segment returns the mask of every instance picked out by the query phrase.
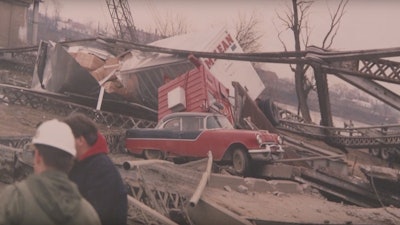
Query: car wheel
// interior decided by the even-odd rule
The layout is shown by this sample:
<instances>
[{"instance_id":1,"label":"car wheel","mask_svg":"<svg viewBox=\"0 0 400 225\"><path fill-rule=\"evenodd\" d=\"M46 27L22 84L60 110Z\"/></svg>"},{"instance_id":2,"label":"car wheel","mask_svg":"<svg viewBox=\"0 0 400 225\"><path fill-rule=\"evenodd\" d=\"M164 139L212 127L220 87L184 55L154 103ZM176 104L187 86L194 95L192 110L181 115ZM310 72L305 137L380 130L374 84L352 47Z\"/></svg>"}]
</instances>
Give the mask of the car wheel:
<instances>
[{"instance_id":1,"label":"car wheel","mask_svg":"<svg viewBox=\"0 0 400 225\"><path fill-rule=\"evenodd\" d=\"M388 160L390 156L389 149L387 148L382 148L380 152L380 155L382 159L387 160Z\"/></svg>"},{"instance_id":2,"label":"car wheel","mask_svg":"<svg viewBox=\"0 0 400 225\"><path fill-rule=\"evenodd\" d=\"M236 148L238 149L234 149L232 153L232 163L234 171L239 175L246 175L247 171L248 173L249 165L249 160L248 156L244 150L240 148Z\"/></svg>"},{"instance_id":3,"label":"car wheel","mask_svg":"<svg viewBox=\"0 0 400 225\"><path fill-rule=\"evenodd\" d=\"M144 154L145 159L164 159L164 155L161 151L157 150L144 150L143 156Z\"/></svg>"},{"instance_id":4,"label":"car wheel","mask_svg":"<svg viewBox=\"0 0 400 225\"><path fill-rule=\"evenodd\" d=\"M376 156L374 157L378 157L380 154L380 149L378 148L370 148L369 150L371 155Z\"/></svg>"}]
</instances>

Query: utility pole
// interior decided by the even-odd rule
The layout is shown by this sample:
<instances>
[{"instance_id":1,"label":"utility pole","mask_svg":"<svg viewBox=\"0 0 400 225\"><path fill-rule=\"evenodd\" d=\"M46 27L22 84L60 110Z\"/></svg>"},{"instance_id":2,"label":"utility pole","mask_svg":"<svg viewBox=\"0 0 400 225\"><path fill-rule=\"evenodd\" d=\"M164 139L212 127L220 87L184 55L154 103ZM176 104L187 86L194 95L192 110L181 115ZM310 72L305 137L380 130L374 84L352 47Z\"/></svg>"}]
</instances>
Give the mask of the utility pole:
<instances>
[{"instance_id":1,"label":"utility pole","mask_svg":"<svg viewBox=\"0 0 400 225\"><path fill-rule=\"evenodd\" d=\"M39 22L39 4L41 0L34 0L33 11L33 20L32 25L33 23L32 30L32 39L31 41L33 45L36 45L37 43L38 26Z\"/></svg>"}]
</instances>

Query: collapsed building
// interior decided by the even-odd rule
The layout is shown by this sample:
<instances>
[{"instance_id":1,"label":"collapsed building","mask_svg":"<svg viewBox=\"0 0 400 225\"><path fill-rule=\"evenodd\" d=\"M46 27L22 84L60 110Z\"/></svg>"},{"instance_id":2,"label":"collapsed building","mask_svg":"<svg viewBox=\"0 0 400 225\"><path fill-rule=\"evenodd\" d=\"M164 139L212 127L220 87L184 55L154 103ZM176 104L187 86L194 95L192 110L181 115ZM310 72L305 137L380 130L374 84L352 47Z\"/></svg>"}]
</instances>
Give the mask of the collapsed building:
<instances>
[{"instance_id":1,"label":"collapsed building","mask_svg":"<svg viewBox=\"0 0 400 225\"><path fill-rule=\"evenodd\" d=\"M175 78L196 67L186 55L174 55L143 50L140 45L116 43L112 40L102 39L94 39L61 43L43 42L39 45L38 65L36 65L31 86L33 90L62 94L72 96L78 101L95 107L100 100L103 109L128 114L134 109L152 115L157 114L157 89L167 81ZM249 86L248 93L253 100L260 94L265 87L250 63L216 59L204 58L202 61L207 67L229 90L232 98L234 91L231 82L236 81L245 87ZM208 33L192 34L169 38L151 43L153 47L172 48L179 46L184 49L190 46L197 46L191 51L205 51L242 52L238 43L226 29L218 29ZM102 102L113 101L112 107L107 107L107 103ZM128 105L128 107L122 106L117 107L118 103Z\"/></svg>"}]
</instances>

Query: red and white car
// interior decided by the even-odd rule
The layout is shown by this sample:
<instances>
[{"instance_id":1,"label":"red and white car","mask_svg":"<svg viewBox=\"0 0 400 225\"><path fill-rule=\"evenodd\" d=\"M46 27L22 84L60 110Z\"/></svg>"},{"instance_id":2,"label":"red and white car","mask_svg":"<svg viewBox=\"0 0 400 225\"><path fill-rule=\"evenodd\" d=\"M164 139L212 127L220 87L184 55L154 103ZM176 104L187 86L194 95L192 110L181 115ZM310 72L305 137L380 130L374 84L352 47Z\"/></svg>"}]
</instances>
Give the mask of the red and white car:
<instances>
[{"instance_id":1,"label":"red and white car","mask_svg":"<svg viewBox=\"0 0 400 225\"><path fill-rule=\"evenodd\" d=\"M161 159L178 157L182 157L190 159L207 157L207 153L211 151L214 161L219 162L231 163L236 173L242 175L248 173L250 161L270 161L277 158L281 158L284 151L281 146L282 140L277 134L271 133L265 130L247 130L235 129L226 117L220 114L213 113L191 112L180 112L167 115L159 121L158 125L153 129L128 129L126 132L126 140L125 145L128 151L134 154L139 155L147 159Z\"/></svg>"}]
</instances>

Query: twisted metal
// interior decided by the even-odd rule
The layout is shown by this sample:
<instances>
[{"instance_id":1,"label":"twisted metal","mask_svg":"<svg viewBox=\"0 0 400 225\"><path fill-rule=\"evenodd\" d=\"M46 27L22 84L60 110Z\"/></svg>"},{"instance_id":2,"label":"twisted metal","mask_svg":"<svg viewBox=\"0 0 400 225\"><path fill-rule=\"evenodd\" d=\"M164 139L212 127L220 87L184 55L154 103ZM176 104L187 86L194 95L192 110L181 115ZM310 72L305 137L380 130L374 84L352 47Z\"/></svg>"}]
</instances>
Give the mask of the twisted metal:
<instances>
[{"instance_id":1,"label":"twisted metal","mask_svg":"<svg viewBox=\"0 0 400 225\"><path fill-rule=\"evenodd\" d=\"M98 110L85 106L57 99L52 97L39 94L32 92L28 89L8 85L0 84L0 102L11 104L14 104L31 107L35 109L39 109L62 116L65 116L73 112L79 112L85 114L96 122L107 126L108 127L113 127L121 129L134 128L150 128L155 126L157 122L143 119L140 119L124 115L104 111Z\"/></svg>"},{"instance_id":2,"label":"twisted metal","mask_svg":"<svg viewBox=\"0 0 400 225\"><path fill-rule=\"evenodd\" d=\"M33 74L36 59L37 55L38 46L31 46L27 47L13 48L8 48L0 49L0 68L15 71L17 71L29 74Z\"/></svg>"},{"instance_id":3,"label":"twisted metal","mask_svg":"<svg viewBox=\"0 0 400 225\"><path fill-rule=\"evenodd\" d=\"M157 122L132 117L114 113L98 110L88 107L60 100L47 96L39 95L24 88L0 84L0 102L25 106L56 114L56 115L65 116L73 112L79 112L86 115L97 123L102 124L111 129L104 134L107 140L111 152L126 152L124 144L125 129L132 128L150 128L155 126ZM28 136L14 136L12 137L0 137L0 144L11 147L21 149L32 139Z\"/></svg>"},{"instance_id":4,"label":"twisted metal","mask_svg":"<svg viewBox=\"0 0 400 225\"><path fill-rule=\"evenodd\" d=\"M326 127L313 124L308 124L295 121L291 121L286 119L281 119L279 125L280 129L289 131L291 132L326 141L333 145L340 147L362 148L393 147L400 145L400 125L388 125L378 126L358 127L346 128Z\"/></svg>"}]
</instances>

